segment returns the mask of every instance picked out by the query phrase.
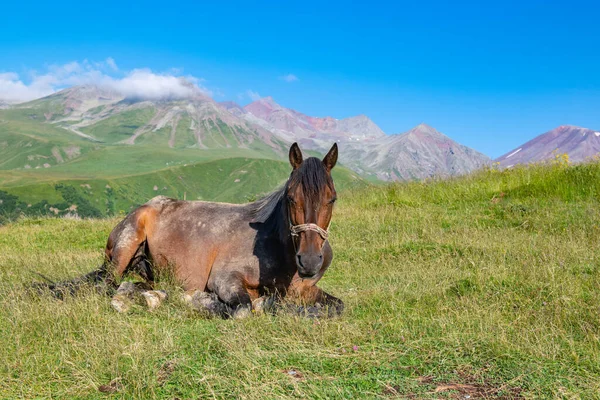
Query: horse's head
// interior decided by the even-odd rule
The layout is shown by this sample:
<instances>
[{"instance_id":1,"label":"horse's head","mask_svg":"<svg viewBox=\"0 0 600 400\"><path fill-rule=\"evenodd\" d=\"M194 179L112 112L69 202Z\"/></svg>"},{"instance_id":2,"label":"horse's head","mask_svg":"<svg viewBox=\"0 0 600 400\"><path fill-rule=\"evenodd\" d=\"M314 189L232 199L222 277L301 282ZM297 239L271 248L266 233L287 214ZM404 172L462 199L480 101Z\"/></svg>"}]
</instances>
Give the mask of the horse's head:
<instances>
[{"instance_id":1,"label":"horse's head","mask_svg":"<svg viewBox=\"0 0 600 400\"><path fill-rule=\"evenodd\" d=\"M336 163L338 155L337 145L334 144L323 160L313 157L304 160L299 146L295 143L290 147L289 158L293 170L286 186L285 192L290 228L296 252L296 260L299 276L303 278L309 278L317 275L323 265L323 247L328 237L328 228L331 220L336 194L331 172Z\"/></svg>"}]
</instances>

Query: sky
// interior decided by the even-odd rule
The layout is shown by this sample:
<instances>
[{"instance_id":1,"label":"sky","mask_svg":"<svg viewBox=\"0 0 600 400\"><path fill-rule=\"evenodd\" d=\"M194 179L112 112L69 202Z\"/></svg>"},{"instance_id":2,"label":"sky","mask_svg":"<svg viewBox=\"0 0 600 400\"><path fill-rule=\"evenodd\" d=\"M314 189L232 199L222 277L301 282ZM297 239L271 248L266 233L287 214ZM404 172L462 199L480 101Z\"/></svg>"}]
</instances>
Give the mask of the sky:
<instances>
[{"instance_id":1,"label":"sky","mask_svg":"<svg viewBox=\"0 0 600 400\"><path fill-rule=\"evenodd\" d=\"M365 113L388 134L399 133L425 122L457 141L496 158L537 135L566 123L600 130L600 29L598 25L599 1L448 1L342 2L231 1L107 2L5 2L0 9L0 100L12 94L22 100L75 84L98 81L151 96L164 90L181 92L180 77L184 77L217 101L232 100L244 105L261 96L271 96L280 104L309 115L342 118Z\"/></svg>"}]
</instances>

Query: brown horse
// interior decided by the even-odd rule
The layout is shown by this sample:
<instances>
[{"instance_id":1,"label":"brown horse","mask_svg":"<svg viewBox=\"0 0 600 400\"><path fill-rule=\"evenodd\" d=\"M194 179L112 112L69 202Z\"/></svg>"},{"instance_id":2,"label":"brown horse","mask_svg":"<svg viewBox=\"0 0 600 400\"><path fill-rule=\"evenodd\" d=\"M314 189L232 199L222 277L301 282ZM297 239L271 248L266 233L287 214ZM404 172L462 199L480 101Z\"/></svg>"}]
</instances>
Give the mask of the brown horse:
<instances>
[{"instance_id":1,"label":"brown horse","mask_svg":"<svg viewBox=\"0 0 600 400\"><path fill-rule=\"evenodd\" d=\"M133 211L112 230L105 249L106 260L101 269L85 276L79 281L104 279L111 282L131 271L138 272L152 286L155 273L169 268L186 291L197 290L210 293L213 300L222 304L205 307L211 311L234 316L247 314L252 308L252 302L260 297L276 294L278 298L286 296L294 298L305 304L319 304L327 308L329 313L339 314L343 309L343 302L315 286L330 265L333 255L328 239L328 230L336 197L331 171L337 162L338 150L335 143L323 160L312 157L304 160L298 145L294 143L289 150L289 159L293 170L284 187L255 202L242 205L196 201L184 201L158 196Z\"/></svg>"}]
</instances>

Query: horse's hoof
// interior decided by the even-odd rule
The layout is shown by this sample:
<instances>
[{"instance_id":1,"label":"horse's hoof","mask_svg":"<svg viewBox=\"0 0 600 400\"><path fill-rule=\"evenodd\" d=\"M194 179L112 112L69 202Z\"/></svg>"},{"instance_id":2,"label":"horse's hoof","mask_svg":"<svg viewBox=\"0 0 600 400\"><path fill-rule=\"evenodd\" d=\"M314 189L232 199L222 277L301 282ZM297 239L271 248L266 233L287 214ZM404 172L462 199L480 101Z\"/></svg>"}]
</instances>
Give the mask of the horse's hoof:
<instances>
[{"instance_id":1,"label":"horse's hoof","mask_svg":"<svg viewBox=\"0 0 600 400\"><path fill-rule=\"evenodd\" d=\"M228 306L219 300L217 296L213 293L206 292L199 290L194 290L190 291L186 291L183 295L184 302L192 309L209 317L216 316L224 318L229 314L230 310Z\"/></svg>"},{"instance_id":2,"label":"horse's hoof","mask_svg":"<svg viewBox=\"0 0 600 400\"><path fill-rule=\"evenodd\" d=\"M167 299L167 293L162 290L153 290L149 291L146 291L142 293L146 301L148 308L150 311L154 310L159 307L162 302Z\"/></svg>"},{"instance_id":3,"label":"horse's hoof","mask_svg":"<svg viewBox=\"0 0 600 400\"><path fill-rule=\"evenodd\" d=\"M122 313L128 312L132 305L132 300L130 299L126 296L121 294L117 294L112 298L111 303L111 305L117 312Z\"/></svg>"},{"instance_id":4,"label":"horse's hoof","mask_svg":"<svg viewBox=\"0 0 600 400\"><path fill-rule=\"evenodd\" d=\"M189 306L194 309L199 311L209 307L213 300L211 294L200 290L192 290L184 292L183 297L184 302Z\"/></svg>"},{"instance_id":5,"label":"horse's hoof","mask_svg":"<svg viewBox=\"0 0 600 400\"><path fill-rule=\"evenodd\" d=\"M270 313L275 313L276 300L274 296L263 296L256 299L252 302L252 311L257 314Z\"/></svg>"},{"instance_id":6,"label":"horse's hoof","mask_svg":"<svg viewBox=\"0 0 600 400\"><path fill-rule=\"evenodd\" d=\"M267 299L264 295L252 301L252 311L258 314L262 314L265 310Z\"/></svg>"},{"instance_id":7,"label":"horse's hoof","mask_svg":"<svg viewBox=\"0 0 600 400\"><path fill-rule=\"evenodd\" d=\"M182 298L185 303L190 306L193 306L194 299L196 295L202 293L202 291L198 290L187 290L189 291L185 291L182 295Z\"/></svg>"},{"instance_id":8,"label":"horse's hoof","mask_svg":"<svg viewBox=\"0 0 600 400\"><path fill-rule=\"evenodd\" d=\"M252 315L252 310L251 306L240 306L233 312L232 317L234 319L243 319L248 317Z\"/></svg>"}]
</instances>

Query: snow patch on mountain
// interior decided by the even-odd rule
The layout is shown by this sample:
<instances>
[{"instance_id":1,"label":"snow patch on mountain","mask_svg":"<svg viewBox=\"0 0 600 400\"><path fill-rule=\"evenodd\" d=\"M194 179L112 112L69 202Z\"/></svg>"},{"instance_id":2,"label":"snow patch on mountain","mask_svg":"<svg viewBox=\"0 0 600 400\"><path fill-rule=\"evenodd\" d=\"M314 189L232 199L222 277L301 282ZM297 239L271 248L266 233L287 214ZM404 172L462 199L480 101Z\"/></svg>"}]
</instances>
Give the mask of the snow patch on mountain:
<instances>
[{"instance_id":1,"label":"snow patch on mountain","mask_svg":"<svg viewBox=\"0 0 600 400\"><path fill-rule=\"evenodd\" d=\"M505 159L507 159L516 154L522 150L522 148L520 148L515 151L506 156Z\"/></svg>"}]
</instances>

